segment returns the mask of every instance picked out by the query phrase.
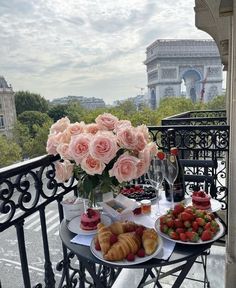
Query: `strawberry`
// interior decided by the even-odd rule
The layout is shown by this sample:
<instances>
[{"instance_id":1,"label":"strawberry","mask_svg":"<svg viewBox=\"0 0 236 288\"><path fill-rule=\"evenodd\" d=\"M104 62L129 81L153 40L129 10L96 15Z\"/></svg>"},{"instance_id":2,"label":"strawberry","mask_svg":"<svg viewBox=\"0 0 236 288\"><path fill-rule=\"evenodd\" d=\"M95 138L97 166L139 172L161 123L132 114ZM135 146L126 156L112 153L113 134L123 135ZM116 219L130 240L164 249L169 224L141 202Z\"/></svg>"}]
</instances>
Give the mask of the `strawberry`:
<instances>
[{"instance_id":1,"label":"strawberry","mask_svg":"<svg viewBox=\"0 0 236 288\"><path fill-rule=\"evenodd\" d=\"M184 233L185 231L185 229L183 228L178 228L174 231L179 234L181 233Z\"/></svg>"},{"instance_id":2,"label":"strawberry","mask_svg":"<svg viewBox=\"0 0 236 288\"><path fill-rule=\"evenodd\" d=\"M204 241L208 241L212 239L213 235L211 231L209 230L204 230L201 236L201 240Z\"/></svg>"},{"instance_id":3,"label":"strawberry","mask_svg":"<svg viewBox=\"0 0 236 288\"><path fill-rule=\"evenodd\" d=\"M169 217L166 215L164 215L160 217L160 224L166 224L167 221Z\"/></svg>"},{"instance_id":4,"label":"strawberry","mask_svg":"<svg viewBox=\"0 0 236 288\"><path fill-rule=\"evenodd\" d=\"M113 234L110 236L110 243L111 245L117 242L118 240L117 235Z\"/></svg>"},{"instance_id":5,"label":"strawberry","mask_svg":"<svg viewBox=\"0 0 236 288\"><path fill-rule=\"evenodd\" d=\"M160 227L161 232L165 233L166 235L168 232L168 226L165 224L161 224Z\"/></svg>"},{"instance_id":6,"label":"strawberry","mask_svg":"<svg viewBox=\"0 0 236 288\"><path fill-rule=\"evenodd\" d=\"M101 247L98 241L96 241L95 244L95 248L97 251L101 251Z\"/></svg>"},{"instance_id":7,"label":"strawberry","mask_svg":"<svg viewBox=\"0 0 236 288\"><path fill-rule=\"evenodd\" d=\"M197 242L199 240L199 236L196 232L193 231L189 232L185 232L188 233L188 238L190 241L191 242Z\"/></svg>"},{"instance_id":8,"label":"strawberry","mask_svg":"<svg viewBox=\"0 0 236 288\"><path fill-rule=\"evenodd\" d=\"M173 231L172 231L168 233L169 237L174 240L179 240L180 238L179 239L179 234L177 232Z\"/></svg>"},{"instance_id":9,"label":"strawberry","mask_svg":"<svg viewBox=\"0 0 236 288\"><path fill-rule=\"evenodd\" d=\"M197 232L199 227L199 223L198 225L197 221L194 221L193 223L192 221L192 225L193 231Z\"/></svg>"},{"instance_id":10,"label":"strawberry","mask_svg":"<svg viewBox=\"0 0 236 288\"><path fill-rule=\"evenodd\" d=\"M170 150L171 155L173 155L177 156L178 155L178 151L177 147L172 147Z\"/></svg>"},{"instance_id":11,"label":"strawberry","mask_svg":"<svg viewBox=\"0 0 236 288\"><path fill-rule=\"evenodd\" d=\"M135 255L133 253L129 253L126 258L127 261L134 261L135 259Z\"/></svg>"},{"instance_id":12,"label":"strawberry","mask_svg":"<svg viewBox=\"0 0 236 288\"><path fill-rule=\"evenodd\" d=\"M212 219L210 215L208 214L204 216L204 220L207 222L210 222Z\"/></svg>"},{"instance_id":13,"label":"strawberry","mask_svg":"<svg viewBox=\"0 0 236 288\"><path fill-rule=\"evenodd\" d=\"M206 223L204 219L202 218L198 218L200 217L196 218L196 220L195 220L198 224L198 225L203 227Z\"/></svg>"},{"instance_id":14,"label":"strawberry","mask_svg":"<svg viewBox=\"0 0 236 288\"><path fill-rule=\"evenodd\" d=\"M174 207L173 214L176 216L182 212L184 211L184 205L180 203L181 204L176 204Z\"/></svg>"},{"instance_id":15,"label":"strawberry","mask_svg":"<svg viewBox=\"0 0 236 288\"><path fill-rule=\"evenodd\" d=\"M180 233L179 236L180 236L180 240L184 242L188 241L187 240L187 237L185 233Z\"/></svg>"},{"instance_id":16,"label":"strawberry","mask_svg":"<svg viewBox=\"0 0 236 288\"><path fill-rule=\"evenodd\" d=\"M140 257L145 257L145 250L142 248L140 248L137 252L137 256Z\"/></svg>"},{"instance_id":17,"label":"strawberry","mask_svg":"<svg viewBox=\"0 0 236 288\"><path fill-rule=\"evenodd\" d=\"M193 214L188 213L184 211L184 213L183 211L180 215L181 220L185 221L189 221L193 220Z\"/></svg>"},{"instance_id":18,"label":"strawberry","mask_svg":"<svg viewBox=\"0 0 236 288\"><path fill-rule=\"evenodd\" d=\"M141 237L142 237L144 229L146 229L142 226L140 226L135 230L135 234Z\"/></svg>"},{"instance_id":19,"label":"strawberry","mask_svg":"<svg viewBox=\"0 0 236 288\"><path fill-rule=\"evenodd\" d=\"M177 228L183 228L184 226L183 221L177 218L178 219L174 219L174 226Z\"/></svg>"},{"instance_id":20,"label":"strawberry","mask_svg":"<svg viewBox=\"0 0 236 288\"><path fill-rule=\"evenodd\" d=\"M191 222L189 221L184 221L184 227L188 228L191 227Z\"/></svg>"},{"instance_id":21,"label":"strawberry","mask_svg":"<svg viewBox=\"0 0 236 288\"><path fill-rule=\"evenodd\" d=\"M95 212L92 208L88 208L87 211L88 218L92 218L96 213Z\"/></svg>"},{"instance_id":22,"label":"strawberry","mask_svg":"<svg viewBox=\"0 0 236 288\"><path fill-rule=\"evenodd\" d=\"M175 224L174 220L170 218L170 219L167 220L166 224L169 228L173 228Z\"/></svg>"},{"instance_id":23,"label":"strawberry","mask_svg":"<svg viewBox=\"0 0 236 288\"><path fill-rule=\"evenodd\" d=\"M165 157L165 153L164 152L160 150L160 151L157 152L156 156L161 160L163 160Z\"/></svg>"}]
</instances>

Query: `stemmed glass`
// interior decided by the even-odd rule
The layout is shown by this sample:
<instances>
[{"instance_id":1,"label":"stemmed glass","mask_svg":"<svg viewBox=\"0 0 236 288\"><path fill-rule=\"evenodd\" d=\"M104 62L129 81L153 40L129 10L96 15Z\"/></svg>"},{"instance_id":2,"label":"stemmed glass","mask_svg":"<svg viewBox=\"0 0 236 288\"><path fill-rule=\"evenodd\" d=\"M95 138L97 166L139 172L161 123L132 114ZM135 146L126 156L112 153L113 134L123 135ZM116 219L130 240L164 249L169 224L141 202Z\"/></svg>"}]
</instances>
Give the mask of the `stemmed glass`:
<instances>
[{"instance_id":1,"label":"stemmed glass","mask_svg":"<svg viewBox=\"0 0 236 288\"><path fill-rule=\"evenodd\" d=\"M160 192L159 194L160 187L164 179L163 168L163 163L156 155L151 161L151 163L147 174L148 180L150 183L154 188L156 192L156 210L155 214L156 216L160 215L160 209L159 202Z\"/></svg>"},{"instance_id":2,"label":"stemmed glass","mask_svg":"<svg viewBox=\"0 0 236 288\"><path fill-rule=\"evenodd\" d=\"M169 184L171 200L171 207L173 210L174 206L174 198L173 185L177 177L179 169L177 160L175 155L168 153L163 161L163 171L164 177L168 183Z\"/></svg>"}]
</instances>

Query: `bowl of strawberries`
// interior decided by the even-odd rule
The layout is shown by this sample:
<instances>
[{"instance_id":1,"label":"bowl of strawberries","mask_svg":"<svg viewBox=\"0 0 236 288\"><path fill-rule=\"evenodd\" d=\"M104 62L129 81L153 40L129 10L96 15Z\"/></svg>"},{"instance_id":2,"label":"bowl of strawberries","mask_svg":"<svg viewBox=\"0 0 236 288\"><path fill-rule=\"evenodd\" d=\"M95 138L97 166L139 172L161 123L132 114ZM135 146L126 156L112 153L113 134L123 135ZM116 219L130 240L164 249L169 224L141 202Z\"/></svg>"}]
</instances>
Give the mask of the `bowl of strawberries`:
<instances>
[{"instance_id":1,"label":"bowl of strawberries","mask_svg":"<svg viewBox=\"0 0 236 288\"><path fill-rule=\"evenodd\" d=\"M178 243L187 244L203 244L214 241L220 238L224 235L224 227L220 221L215 216L215 214L207 211L198 209L193 206L186 206L182 203L179 203L174 206L174 209L170 209L167 213L161 216L157 219L155 223L155 227L161 236L167 239L174 241Z\"/></svg>"}]
</instances>

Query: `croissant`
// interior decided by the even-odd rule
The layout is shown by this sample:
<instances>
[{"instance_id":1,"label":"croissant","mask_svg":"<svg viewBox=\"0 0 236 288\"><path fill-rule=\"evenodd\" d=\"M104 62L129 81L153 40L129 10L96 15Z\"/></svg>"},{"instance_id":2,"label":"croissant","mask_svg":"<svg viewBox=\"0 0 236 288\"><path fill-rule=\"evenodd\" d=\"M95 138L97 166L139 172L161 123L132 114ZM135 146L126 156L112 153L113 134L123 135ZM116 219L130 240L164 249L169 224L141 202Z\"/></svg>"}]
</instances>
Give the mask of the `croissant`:
<instances>
[{"instance_id":1,"label":"croissant","mask_svg":"<svg viewBox=\"0 0 236 288\"><path fill-rule=\"evenodd\" d=\"M135 223L130 221L125 221L127 222L123 222L122 226L123 225L124 232L133 232L139 227L141 226Z\"/></svg>"},{"instance_id":2,"label":"croissant","mask_svg":"<svg viewBox=\"0 0 236 288\"><path fill-rule=\"evenodd\" d=\"M141 246L141 239L134 233L125 233L118 235L118 241L112 245L108 252L104 255L104 259L110 261L117 261L122 260L127 257L128 254L131 253L136 254L138 250Z\"/></svg>"},{"instance_id":3,"label":"croissant","mask_svg":"<svg viewBox=\"0 0 236 288\"><path fill-rule=\"evenodd\" d=\"M158 240L158 236L156 232L153 228L148 228L143 231L142 240L142 244L145 250L146 255L151 255L155 251L157 247L159 242Z\"/></svg>"},{"instance_id":4,"label":"croissant","mask_svg":"<svg viewBox=\"0 0 236 288\"><path fill-rule=\"evenodd\" d=\"M117 235L121 234L125 232L123 223L118 221L114 222L109 226L109 227L112 233Z\"/></svg>"},{"instance_id":5,"label":"croissant","mask_svg":"<svg viewBox=\"0 0 236 288\"><path fill-rule=\"evenodd\" d=\"M103 223L99 223L97 226L98 232L98 239L103 255L107 253L107 252L110 248L111 247L110 238L112 234L112 233L109 228L104 225Z\"/></svg>"}]
</instances>

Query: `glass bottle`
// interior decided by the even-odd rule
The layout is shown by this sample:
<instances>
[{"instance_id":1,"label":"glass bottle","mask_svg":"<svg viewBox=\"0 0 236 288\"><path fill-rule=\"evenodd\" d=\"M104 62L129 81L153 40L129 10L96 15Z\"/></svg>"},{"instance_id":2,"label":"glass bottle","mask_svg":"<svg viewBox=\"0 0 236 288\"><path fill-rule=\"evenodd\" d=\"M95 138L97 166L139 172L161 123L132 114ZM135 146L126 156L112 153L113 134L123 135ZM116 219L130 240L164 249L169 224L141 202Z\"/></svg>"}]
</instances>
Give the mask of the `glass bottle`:
<instances>
[{"instance_id":1,"label":"glass bottle","mask_svg":"<svg viewBox=\"0 0 236 288\"><path fill-rule=\"evenodd\" d=\"M177 161L178 165L178 174L175 181L174 180L173 189L174 202L179 202L183 200L185 196L185 188L184 173L183 168L179 160L178 151L178 150L175 145L175 133L174 129L168 129L168 148L170 153L176 156ZM169 185L166 180L164 182L165 196L168 201L171 201L170 189Z\"/></svg>"}]
</instances>

